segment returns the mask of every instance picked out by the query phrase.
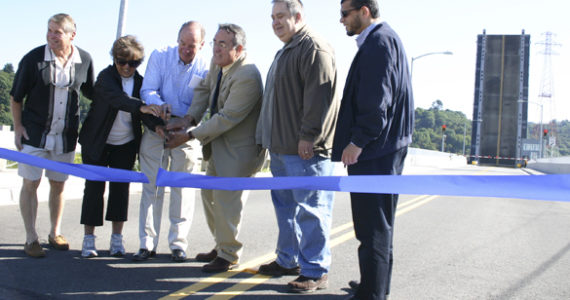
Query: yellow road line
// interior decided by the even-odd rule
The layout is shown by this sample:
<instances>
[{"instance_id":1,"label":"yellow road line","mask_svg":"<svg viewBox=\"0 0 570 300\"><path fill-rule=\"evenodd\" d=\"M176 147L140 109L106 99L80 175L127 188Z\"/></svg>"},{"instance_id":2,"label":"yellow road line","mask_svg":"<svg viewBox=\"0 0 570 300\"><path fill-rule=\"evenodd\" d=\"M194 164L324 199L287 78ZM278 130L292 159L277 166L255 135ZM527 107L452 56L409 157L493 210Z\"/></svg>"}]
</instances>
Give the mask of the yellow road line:
<instances>
[{"instance_id":1,"label":"yellow road line","mask_svg":"<svg viewBox=\"0 0 570 300\"><path fill-rule=\"evenodd\" d=\"M240 295L257 285L261 284L273 277L257 274L252 277L245 279L222 291L206 299L213 300L226 300ZM405 208L397 210L396 215L397 216L404 214L429 202L438 197L439 196L428 196L424 195L402 203ZM330 242L330 247L332 248L349 240L355 237L355 233L351 229L351 231L333 239ZM341 232L340 228L348 229L352 227L352 222L336 227L335 232Z\"/></svg>"},{"instance_id":2,"label":"yellow road line","mask_svg":"<svg viewBox=\"0 0 570 300\"><path fill-rule=\"evenodd\" d=\"M415 201L414 203L407 206L401 209L397 210L396 215L397 216L401 215L427 203L438 197L439 196L430 196L420 201Z\"/></svg>"},{"instance_id":3,"label":"yellow road line","mask_svg":"<svg viewBox=\"0 0 570 300\"><path fill-rule=\"evenodd\" d=\"M191 285L159 299L180 299L191 295L197 293L197 292L215 284L219 283L225 280L251 268L266 262L272 260L276 257L274 252L268 253L246 263L242 264L237 268L233 270L221 273L216 274L212 276L201 278L198 282Z\"/></svg>"},{"instance_id":4,"label":"yellow road line","mask_svg":"<svg viewBox=\"0 0 570 300\"><path fill-rule=\"evenodd\" d=\"M401 202L399 203L397 208L400 209L413 204L424 199L428 197L428 195L423 195L416 198L409 200L405 202ZM331 233L331 236L336 234L345 230L353 227L353 222L349 222L345 224L332 229L330 235Z\"/></svg>"},{"instance_id":5,"label":"yellow road line","mask_svg":"<svg viewBox=\"0 0 570 300\"><path fill-rule=\"evenodd\" d=\"M221 300L230 299L234 297L238 296L255 286L263 283L272 278L273 277L265 275L257 274L252 277L245 279L238 283L206 299L217 300Z\"/></svg>"},{"instance_id":6,"label":"yellow road line","mask_svg":"<svg viewBox=\"0 0 570 300\"><path fill-rule=\"evenodd\" d=\"M345 224L332 229L330 233L331 236L337 233L341 232L345 230L353 227L353 223L351 222L349 222Z\"/></svg>"},{"instance_id":7,"label":"yellow road line","mask_svg":"<svg viewBox=\"0 0 570 300\"><path fill-rule=\"evenodd\" d=\"M263 283L273 277L261 274L257 274L252 277L245 279L222 291L206 299L217 300L221 300L230 299L236 296L240 295L244 293L255 286ZM330 243L330 247L332 248L347 241L355 237L354 231L351 231L331 240ZM343 227L346 227L347 224L344 224ZM352 225L352 221L350 224Z\"/></svg>"},{"instance_id":8,"label":"yellow road line","mask_svg":"<svg viewBox=\"0 0 570 300\"><path fill-rule=\"evenodd\" d=\"M424 199L430 197L427 195L421 195L423 196L419 196L413 199L409 200L405 202L399 202L397 208L399 210L411 205Z\"/></svg>"}]
</instances>

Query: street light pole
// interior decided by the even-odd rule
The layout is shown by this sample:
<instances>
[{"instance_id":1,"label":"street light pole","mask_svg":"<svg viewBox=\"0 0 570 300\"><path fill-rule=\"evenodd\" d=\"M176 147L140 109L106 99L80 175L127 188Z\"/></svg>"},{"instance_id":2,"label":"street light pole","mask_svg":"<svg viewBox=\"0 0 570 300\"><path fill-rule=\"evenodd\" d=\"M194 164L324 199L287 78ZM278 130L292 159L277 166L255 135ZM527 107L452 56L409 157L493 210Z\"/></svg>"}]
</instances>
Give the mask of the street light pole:
<instances>
[{"instance_id":1,"label":"street light pole","mask_svg":"<svg viewBox=\"0 0 570 300\"><path fill-rule=\"evenodd\" d=\"M411 58L410 77L410 79L413 85L413 70L414 62L419 59L427 56L436 55L452 55L454 54L450 51L442 51L438 52L431 52L422 54ZM442 153L444 151L445 135L445 125L443 125L442 130L442 134L441 149Z\"/></svg>"},{"instance_id":2,"label":"street light pole","mask_svg":"<svg viewBox=\"0 0 570 300\"><path fill-rule=\"evenodd\" d=\"M117 31L117 35L116 37L117 39L123 36L124 34L125 29L126 25L126 15L128 4L128 0L121 0L120 7L118 24Z\"/></svg>"},{"instance_id":3,"label":"street light pole","mask_svg":"<svg viewBox=\"0 0 570 300\"><path fill-rule=\"evenodd\" d=\"M465 156L465 152L466 140L466 131L467 119L464 124L464 132L463 147L463 156Z\"/></svg>"},{"instance_id":4,"label":"street light pole","mask_svg":"<svg viewBox=\"0 0 570 300\"><path fill-rule=\"evenodd\" d=\"M438 52L431 52L422 54L418 56L414 57L411 58L411 65L410 78L414 77L413 76L413 71L414 61L415 61L421 58L432 55L452 55L454 54L450 51L442 51Z\"/></svg>"},{"instance_id":5,"label":"street light pole","mask_svg":"<svg viewBox=\"0 0 570 300\"><path fill-rule=\"evenodd\" d=\"M544 149L543 142L543 136L542 138L543 130L543 103L540 103L540 128L539 137L541 142L540 145L540 151L539 158L543 158L543 147Z\"/></svg>"}]
</instances>

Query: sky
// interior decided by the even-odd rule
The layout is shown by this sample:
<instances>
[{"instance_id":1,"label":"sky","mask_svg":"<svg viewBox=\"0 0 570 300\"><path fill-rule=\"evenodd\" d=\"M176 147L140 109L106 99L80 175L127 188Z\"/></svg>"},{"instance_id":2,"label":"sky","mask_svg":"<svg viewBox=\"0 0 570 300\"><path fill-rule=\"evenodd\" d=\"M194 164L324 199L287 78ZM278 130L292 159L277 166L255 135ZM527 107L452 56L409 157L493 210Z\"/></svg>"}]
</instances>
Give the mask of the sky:
<instances>
[{"instance_id":1,"label":"sky","mask_svg":"<svg viewBox=\"0 0 570 300\"><path fill-rule=\"evenodd\" d=\"M545 121L552 119L570 119L570 23L567 19L570 1L558 0L486 0L468 1L446 0L379 0L381 18L394 28L403 42L409 60L425 53L451 51L453 55L431 55L414 60L413 73L413 86L416 107L429 108L435 100L441 100L445 109L461 111L472 119L475 79L476 49L477 35L486 30L486 34L521 34L522 30L531 35L529 91L529 121L538 122L540 115L540 102L543 101L543 117ZM179 0L128 0L125 34L134 34L145 47L146 57L155 49L175 44L180 25L189 19L201 22L206 27L206 44L202 51L204 58L211 59L212 50L209 45L220 23L235 23L244 28L247 36L247 50L249 58L257 64L264 79L275 54L284 45L273 33L270 16L272 5L270 0L229 0L207 1ZM3 13L0 19L3 41L0 51L0 67L11 62L15 68L24 54L44 43L49 16L62 12L70 14L77 23L76 45L93 55L96 73L112 63L109 51L116 37L120 0L87 1L83 0L17 0L0 0L0 6ZM304 0L306 23L324 37L335 48L338 73L338 87L343 87L350 64L357 49L354 37L348 37L340 21L340 0ZM536 43L544 40L541 35L546 31L554 33L554 41L561 45L552 48L557 55L551 56L551 71L553 98L544 100L539 98L545 56L540 54L542 46ZM143 64L138 71L143 74L147 64Z\"/></svg>"}]
</instances>

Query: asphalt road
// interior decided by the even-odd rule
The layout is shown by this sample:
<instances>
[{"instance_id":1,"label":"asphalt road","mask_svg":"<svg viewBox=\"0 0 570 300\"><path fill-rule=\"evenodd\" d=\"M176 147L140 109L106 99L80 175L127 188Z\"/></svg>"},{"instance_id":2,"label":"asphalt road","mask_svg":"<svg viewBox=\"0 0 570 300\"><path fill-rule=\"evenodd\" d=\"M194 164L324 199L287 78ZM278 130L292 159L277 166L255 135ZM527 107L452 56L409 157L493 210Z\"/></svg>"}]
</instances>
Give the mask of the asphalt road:
<instances>
[{"instance_id":1,"label":"asphalt road","mask_svg":"<svg viewBox=\"0 0 570 300\"><path fill-rule=\"evenodd\" d=\"M356 253L357 244L352 231L349 197L347 193L337 193L335 199L332 240L333 264L329 276L330 288L310 295L287 294L286 283L294 277L272 278L256 275L254 271L260 263L272 260L277 230L273 208L268 191L253 191L246 206L241 233L245 248L241 264L242 272L230 272L213 275L200 272L201 263L190 260L184 263L170 262L167 241L168 218L164 216L158 258L147 262L134 264L129 257L138 249L138 207L140 194L136 192L131 195L129 219L124 228L125 246L129 254L124 258L107 257L111 229L109 223L96 230L100 258L80 259L83 228L79 223L81 195L67 201L63 220L63 233L70 242L71 250L63 252L47 248L47 237L49 227L47 203L40 203L37 223L42 243L47 249L47 257L42 259L27 258L23 251L24 231L17 204L0 206L0 299L155 299L163 297L167 299L230 299L344 299L349 296L347 282L359 276ZM401 195L395 230L395 261L391 299L570 299L570 203L512 199ZM194 257L197 252L209 251L214 244L206 225L198 192L196 208L190 236L189 256ZM405 170L409 174L525 174L522 170L469 166L457 168L414 168Z\"/></svg>"}]
</instances>

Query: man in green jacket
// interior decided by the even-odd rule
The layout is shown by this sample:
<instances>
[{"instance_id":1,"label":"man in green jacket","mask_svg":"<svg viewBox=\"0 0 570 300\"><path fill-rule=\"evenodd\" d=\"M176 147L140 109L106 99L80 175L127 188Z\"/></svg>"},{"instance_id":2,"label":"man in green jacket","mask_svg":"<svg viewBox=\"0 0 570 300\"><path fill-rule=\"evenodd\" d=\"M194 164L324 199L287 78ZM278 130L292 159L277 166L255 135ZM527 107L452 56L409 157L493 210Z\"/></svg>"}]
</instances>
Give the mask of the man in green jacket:
<instances>
[{"instance_id":1,"label":"man in green jacket","mask_svg":"<svg viewBox=\"0 0 570 300\"><path fill-rule=\"evenodd\" d=\"M305 25L302 2L295 0L274 0L272 14L274 34L284 43L284 47L278 51L267 76L261 115L258 122L256 138L258 143L270 151L272 176L332 176L333 168L330 158L330 152L338 107L336 92L336 72L334 52L330 45ZM330 191L298 190L275 190L271 192L279 228L275 262L259 267L259 273L276 276L287 275L301 275L289 284L290 291L304 293L326 288L328 283L328 273L331 261L329 238L334 193Z\"/></svg>"}]
</instances>

